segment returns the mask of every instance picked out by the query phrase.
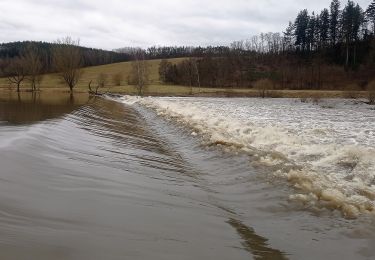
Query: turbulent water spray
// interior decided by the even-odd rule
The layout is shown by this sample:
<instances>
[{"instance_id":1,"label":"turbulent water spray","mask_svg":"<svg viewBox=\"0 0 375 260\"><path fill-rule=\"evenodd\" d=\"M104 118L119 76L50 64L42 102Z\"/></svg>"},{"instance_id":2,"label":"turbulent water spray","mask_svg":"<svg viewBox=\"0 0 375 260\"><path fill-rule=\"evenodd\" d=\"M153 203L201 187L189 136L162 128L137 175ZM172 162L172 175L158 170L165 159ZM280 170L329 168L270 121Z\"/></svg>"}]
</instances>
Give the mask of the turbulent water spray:
<instances>
[{"instance_id":1,"label":"turbulent water spray","mask_svg":"<svg viewBox=\"0 0 375 260\"><path fill-rule=\"evenodd\" d=\"M234 151L249 153L259 163L272 167L274 176L288 180L295 188L296 193L291 195L291 199L310 205L323 206L340 210L347 217L351 218L356 217L363 213L375 213L375 150L373 146L375 139L374 131L375 123L373 111L366 107L346 101L331 101L330 110L323 106L299 103L294 100L277 100L239 99L235 100L225 99L154 98L146 98L124 97L122 102L130 104L138 103L154 110L161 116L175 120L193 129L194 135L199 134L208 145L219 145L227 147ZM357 132L359 123L362 128Z\"/></svg>"}]
</instances>

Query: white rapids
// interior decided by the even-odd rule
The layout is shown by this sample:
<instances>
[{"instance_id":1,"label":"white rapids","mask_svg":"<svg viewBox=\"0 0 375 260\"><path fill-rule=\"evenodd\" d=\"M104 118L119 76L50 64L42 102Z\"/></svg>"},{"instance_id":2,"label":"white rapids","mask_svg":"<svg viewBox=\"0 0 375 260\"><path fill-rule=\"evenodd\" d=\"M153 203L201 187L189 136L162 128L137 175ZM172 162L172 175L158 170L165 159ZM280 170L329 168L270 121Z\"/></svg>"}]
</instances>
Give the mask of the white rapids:
<instances>
[{"instance_id":1,"label":"white rapids","mask_svg":"<svg viewBox=\"0 0 375 260\"><path fill-rule=\"evenodd\" d=\"M236 152L244 152L250 154L254 162L264 164L270 168L273 176L286 180L295 187L294 192L290 197L291 200L299 201L309 206L322 206L339 210L347 217L351 218L356 217L363 213L375 214L375 112L374 107L363 103L351 100L323 100L318 103L308 102L302 102L297 99L255 99L241 98L237 99L223 98L160 98L152 97L142 98L126 96L121 99L126 104L132 105L136 103L155 110L159 115L174 120L193 129L192 135L202 136L204 141L211 145L219 145Z\"/></svg>"}]
</instances>

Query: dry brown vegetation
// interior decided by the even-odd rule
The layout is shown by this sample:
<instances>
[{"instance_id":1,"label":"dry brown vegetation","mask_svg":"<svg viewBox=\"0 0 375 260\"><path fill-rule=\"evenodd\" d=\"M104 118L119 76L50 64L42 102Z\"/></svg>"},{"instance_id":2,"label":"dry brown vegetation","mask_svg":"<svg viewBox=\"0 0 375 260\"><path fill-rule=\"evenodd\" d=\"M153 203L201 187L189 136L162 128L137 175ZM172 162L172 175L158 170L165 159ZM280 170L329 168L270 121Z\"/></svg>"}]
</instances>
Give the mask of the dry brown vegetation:
<instances>
[{"instance_id":1,"label":"dry brown vegetation","mask_svg":"<svg viewBox=\"0 0 375 260\"><path fill-rule=\"evenodd\" d=\"M374 80L370 82L367 87L368 95L368 99L370 104L375 104L375 80Z\"/></svg>"},{"instance_id":2,"label":"dry brown vegetation","mask_svg":"<svg viewBox=\"0 0 375 260\"><path fill-rule=\"evenodd\" d=\"M121 86L123 79L123 75L119 72L112 75L112 82L114 86Z\"/></svg>"},{"instance_id":3,"label":"dry brown vegetation","mask_svg":"<svg viewBox=\"0 0 375 260\"><path fill-rule=\"evenodd\" d=\"M269 79L261 79L257 81L253 84L254 88L258 90L259 92L260 97L265 98L267 96L268 96L267 90L270 90L274 88L274 83Z\"/></svg>"},{"instance_id":4,"label":"dry brown vegetation","mask_svg":"<svg viewBox=\"0 0 375 260\"><path fill-rule=\"evenodd\" d=\"M188 96L190 95L199 96L245 97L259 97L259 89L253 88L212 88L203 86L199 87L194 87L164 84L160 81L159 74L159 65L162 60L151 60L146 62L149 70L148 86L144 91L144 95L154 95L158 96L163 95ZM87 92L87 88L91 80L93 87L96 87L99 75L102 74L108 75L105 86L99 89L100 92L106 92L126 94L138 94L138 90L134 85L130 85L124 80L121 81L121 85L117 85L113 80L108 80L121 75L121 79L127 79L132 72L132 66L131 62L122 62L113 64L84 68L82 68L83 73L74 90L76 92ZM348 98L349 94L358 98L368 98L369 91L345 91L343 86L341 90L289 90L267 89L266 94L267 97L282 98L286 97L291 98ZM58 74L45 74L40 83L40 87L41 91L55 91L62 92L66 91L66 87L65 83L61 82L60 78ZM0 78L0 89L7 90L10 85L6 78ZM272 85L270 82L261 80L256 83L258 88L262 88L261 84L263 81L268 89ZM175 64L181 62L183 58L168 60ZM21 90L28 86L26 82L21 82Z\"/></svg>"}]
</instances>

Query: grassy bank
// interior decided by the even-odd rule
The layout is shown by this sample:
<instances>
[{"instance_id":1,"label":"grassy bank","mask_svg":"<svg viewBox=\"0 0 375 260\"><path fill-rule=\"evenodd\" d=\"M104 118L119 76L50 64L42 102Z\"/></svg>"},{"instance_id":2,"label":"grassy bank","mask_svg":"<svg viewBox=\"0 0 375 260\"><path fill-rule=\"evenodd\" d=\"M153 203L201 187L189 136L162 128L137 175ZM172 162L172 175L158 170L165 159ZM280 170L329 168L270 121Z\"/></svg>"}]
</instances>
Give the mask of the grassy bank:
<instances>
[{"instance_id":1,"label":"grassy bank","mask_svg":"<svg viewBox=\"0 0 375 260\"><path fill-rule=\"evenodd\" d=\"M160 60L152 60L147 61L149 72L149 84L144 91L144 95L159 96L208 96L231 97L258 97L262 95L262 90L256 89L232 88L209 88L203 87L199 88L195 87L193 88L185 86L169 85L165 85L160 82L158 71ZM132 85L128 85L128 78L131 72L131 62L122 62L113 64L84 68L82 77L75 88L75 92L82 93L87 93L88 89L88 85L91 80L94 85L99 74L102 73L108 75L107 85L99 91L106 92L124 94L137 94L137 89ZM268 90L264 92L266 97L279 98L366 98L368 95L366 91L339 91L317 90ZM43 78L40 84L40 90L44 92L68 92L68 87L61 80L57 74L46 74ZM11 90L7 78L0 78L0 91L7 92L10 90L15 91L14 86ZM115 74L121 74L122 80L120 86L116 86L112 80ZM28 82L24 82L21 87L21 91L29 91L30 88ZM170 60L176 64L184 58Z\"/></svg>"}]
</instances>

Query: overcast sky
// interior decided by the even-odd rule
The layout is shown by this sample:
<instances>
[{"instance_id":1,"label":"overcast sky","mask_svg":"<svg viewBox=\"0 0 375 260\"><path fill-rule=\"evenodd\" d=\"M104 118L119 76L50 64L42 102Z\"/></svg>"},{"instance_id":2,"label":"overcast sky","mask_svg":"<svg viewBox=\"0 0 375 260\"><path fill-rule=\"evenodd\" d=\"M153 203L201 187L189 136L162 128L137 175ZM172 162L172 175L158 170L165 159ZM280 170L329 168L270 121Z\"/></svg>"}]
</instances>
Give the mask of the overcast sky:
<instances>
[{"instance_id":1,"label":"overcast sky","mask_svg":"<svg viewBox=\"0 0 375 260\"><path fill-rule=\"evenodd\" d=\"M75 38L79 37L82 45L96 48L111 49L127 46L174 45L212 45L227 44L234 40L245 39L260 32L281 31L287 26L289 20L293 20L299 10L306 8L311 11L318 10L329 6L331 0L134 0L0 0L0 42L31 40L53 41L64 36L70 35ZM365 9L371 1L359 0L358 3Z\"/></svg>"}]
</instances>

